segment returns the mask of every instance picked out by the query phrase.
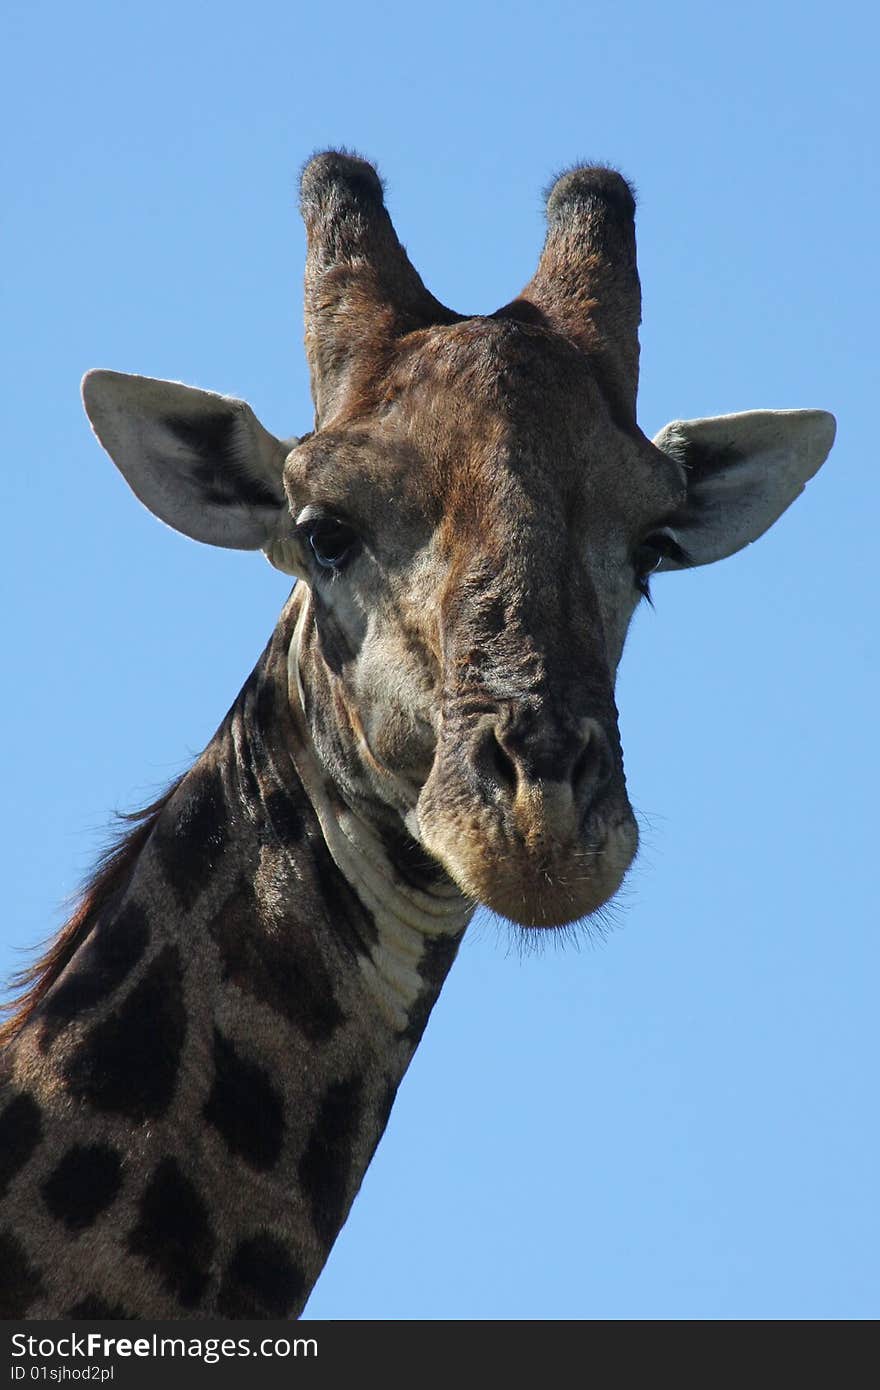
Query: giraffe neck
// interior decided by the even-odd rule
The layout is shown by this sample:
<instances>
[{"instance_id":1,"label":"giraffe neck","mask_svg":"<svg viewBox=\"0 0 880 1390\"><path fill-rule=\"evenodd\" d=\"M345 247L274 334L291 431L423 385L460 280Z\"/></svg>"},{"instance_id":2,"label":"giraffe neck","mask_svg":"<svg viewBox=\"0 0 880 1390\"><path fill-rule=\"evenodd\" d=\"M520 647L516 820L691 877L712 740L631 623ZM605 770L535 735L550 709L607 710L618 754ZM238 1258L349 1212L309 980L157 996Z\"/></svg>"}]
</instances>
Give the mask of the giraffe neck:
<instances>
[{"instance_id":1,"label":"giraffe neck","mask_svg":"<svg viewBox=\"0 0 880 1390\"><path fill-rule=\"evenodd\" d=\"M437 954L448 939L459 939L474 910L450 879L422 854L407 831L393 828L387 815L379 821L363 813L361 802L350 806L321 765L308 732L302 653L302 632L308 614L308 597L304 590L288 648L287 691L294 738L296 773L318 822L327 849L338 870L373 917L378 940L364 969L365 983L375 1006L397 1030L406 1025L408 1013L423 992L424 981L417 967L427 948Z\"/></svg>"},{"instance_id":2,"label":"giraffe neck","mask_svg":"<svg viewBox=\"0 0 880 1390\"><path fill-rule=\"evenodd\" d=\"M300 1311L338 1233L383 1131L393 1099L456 951L471 909L401 831L368 821L339 797L310 745L290 652L303 599L295 592L265 654L211 744L169 798L129 875L104 902L67 966L7 1049L0 1125L0 1198L7 1192L0 1242L0 1307L6 1316L289 1316Z\"/></svg>"}]
</instances>

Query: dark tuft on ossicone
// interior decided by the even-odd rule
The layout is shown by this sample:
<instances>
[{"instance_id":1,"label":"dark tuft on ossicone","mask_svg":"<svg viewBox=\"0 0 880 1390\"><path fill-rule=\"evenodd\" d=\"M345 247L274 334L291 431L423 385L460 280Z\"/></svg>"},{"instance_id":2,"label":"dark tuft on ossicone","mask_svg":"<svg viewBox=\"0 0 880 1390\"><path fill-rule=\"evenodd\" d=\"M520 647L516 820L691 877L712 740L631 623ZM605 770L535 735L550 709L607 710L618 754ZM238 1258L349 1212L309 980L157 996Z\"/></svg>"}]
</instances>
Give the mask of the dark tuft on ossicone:
<instances>
[{"instance_id":1,"label":"dark tuft on ossicone","mask_svg":"<svg viewBox=\"0 0 880 1390\"><path fill-rule=\"evenodd\" d=\"M545 191L547 221L552 227L568 214L590 213L597 203L603 203L619 215L630 220L635 214L635 194L632 185L617 171L606 166L576 166L558 175Z\"/></svg>"},{"instance_id":2,"label":"dark tuft on ossicone","mask_svg":"<svg viewBox=\"0 0 880 1390\"><path fill-rule=\"evenodd\" d=\"M327 151L313 156L305 165L301 176L300 191L301 207L304 218L312 212L326 209L329 204L355 204L366 200L384 206L383 183L374 165L363 157L343 149L338 151Z\"/></svg>"}]
</instances>

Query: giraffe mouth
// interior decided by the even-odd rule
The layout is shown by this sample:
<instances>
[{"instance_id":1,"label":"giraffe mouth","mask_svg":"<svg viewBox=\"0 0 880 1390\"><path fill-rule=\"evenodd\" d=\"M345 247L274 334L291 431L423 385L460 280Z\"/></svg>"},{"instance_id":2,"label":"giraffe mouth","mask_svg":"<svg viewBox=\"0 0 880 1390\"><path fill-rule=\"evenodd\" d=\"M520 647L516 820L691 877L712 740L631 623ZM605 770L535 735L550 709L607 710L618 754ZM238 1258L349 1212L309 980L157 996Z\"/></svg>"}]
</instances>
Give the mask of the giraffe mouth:
<instances>
[{"instance_id":1,"label":"giraffe mouth","mask_svg":"<svg viewBox=\"0 0 880 1390\"><path fill-rule=\"evenodd\" d=\"M529 806L512 804L504 808L472 801L467 805L450 793L448 781L443 792L433 784L431 775L419 799L418 820L421 842L468 897L513 922L527 928L555 928L587 918L606 904L618 891L639 847L637 826L626 797L617 787L579 819L564 816L565 796L554 783L536 791Z\"/></svg>"}]
</instances>

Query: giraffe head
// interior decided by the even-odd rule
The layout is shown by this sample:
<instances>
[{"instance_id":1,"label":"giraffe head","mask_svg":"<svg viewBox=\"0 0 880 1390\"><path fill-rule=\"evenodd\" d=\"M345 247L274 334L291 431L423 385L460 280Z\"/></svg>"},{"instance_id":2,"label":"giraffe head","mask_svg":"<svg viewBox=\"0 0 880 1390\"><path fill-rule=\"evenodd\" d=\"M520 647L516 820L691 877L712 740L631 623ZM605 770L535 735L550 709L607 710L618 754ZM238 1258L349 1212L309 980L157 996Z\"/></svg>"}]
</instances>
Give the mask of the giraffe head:
<instances>
[{"instance_id":1,"label":"giraffe head","mask_svg":"<svg viewBox=\"0 0 880 1390\"><path fill-rule=\"evenodd\" d=\"M704 564L731 554L764 532L797 496L832 447L834 421L824 411L763 411L671 424L652 443L635 424L640 303L631 191L619 174L583 167L561 176L548 195L548 234L536 273L521 295L489 317L463 317L445 308L426 290L395 235L374 168L356 157L330 153L311 160L302 179L302 207L308 235L305 299L306 342L315 406L315 430L299 439L276 440L243 402L167 382L100 371L87 375L83 398L96 433L139 497L163 520L193 538L220 546L259 549L306 589L291 655L291 692L301 701L316 759L343 802L378 825L404 825L467 896L526 926L551 926L586 916L614 895L636 852L637 830L626 792L614 697L615 676L630 619L654 571Z\"/></svg>"}]
</instances>

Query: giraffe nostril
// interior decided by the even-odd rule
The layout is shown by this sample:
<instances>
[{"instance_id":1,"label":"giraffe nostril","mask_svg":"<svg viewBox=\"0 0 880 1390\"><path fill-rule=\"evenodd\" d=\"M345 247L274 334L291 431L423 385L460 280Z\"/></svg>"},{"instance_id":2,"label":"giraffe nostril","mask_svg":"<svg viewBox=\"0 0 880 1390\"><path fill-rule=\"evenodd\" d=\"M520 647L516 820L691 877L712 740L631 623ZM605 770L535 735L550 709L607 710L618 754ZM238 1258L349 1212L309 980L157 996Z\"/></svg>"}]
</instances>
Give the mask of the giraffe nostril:
<instances>
[{"instance_id":1,"label":"giraffe nostril","mask_svg":"<svg viewBox=\"0 0 880 1390\"><path fill-rule=\"evenodd\" d=\"M509 791L514 792L517 786L517 775L516 766L513 760L500 743L493 730L493 735L487 742L487 763L491 768L495 780Z\"/></svg>"},{"instance_id":2,"label":"giraffe nostril","mask_svg":"<svg viewBox=\"0 0 880 1390\"><path fill-rule=\"evenodd\" d=\"M571 784L576 801L585 806L595 799L610 779L613 769L613 761L609 741L601 725L593 720L587 722L583 732L583 746L572 764L571 775Z\"/></svg>"},{"instance_id":3,"label":"giraffe nostril","mask_svg":"<svg viewBox=\"0 0 880 1390\"><path fill-rule=\"evenodd\" d=\"M474 753L474 766L482 780L492 785L496 790L500 789L506 794L515 792L517 785L517 770L515 761L500 743L494 723L483 730Z\"/></svg>"},{"instance_id":4,"label":"giraffe nostril","mask_svg":"<svg viewBox=\"0 0 880 1390\"><path fill-rule=\"evenodd\" d=\"M593 720L584 720L577 732L562 737L557 729L544 730L542 738L531 729L526 737L500 725L494 718L483 721L473 748L472 765L479 779L497 796L515 796L522 785L560 783L569 785L575 802L583 811L602 791L613 773L613 761L609 741L601 724Z\"/></svg>"},{"instance_id":5,"label":"giraffe nostril","mask_svg":"<svg viewBox=\"0 0 880 1390\"><path fill-rule=\"evenodd\" d=\"M516 773L516 763L499 743L497 738L493 738L491 749L492 768L499 782L510 791L516 791L517 778Z\"/></svg>"},{"instance_id":6,"label":"giraffe nostril","mask_svg":"<svg viewBox=\"0 0 880 1390\"><path fill-rule=\"evenodd\" d=\"M591 738L578 755L572 768L571 779L573 787L577 790L589 775L594 759Z\"/></svg>"}]
</instances>

